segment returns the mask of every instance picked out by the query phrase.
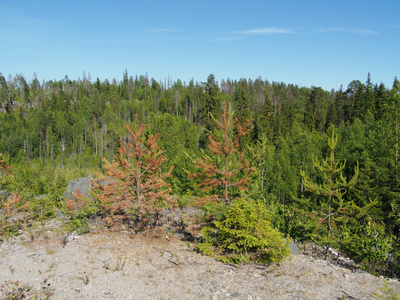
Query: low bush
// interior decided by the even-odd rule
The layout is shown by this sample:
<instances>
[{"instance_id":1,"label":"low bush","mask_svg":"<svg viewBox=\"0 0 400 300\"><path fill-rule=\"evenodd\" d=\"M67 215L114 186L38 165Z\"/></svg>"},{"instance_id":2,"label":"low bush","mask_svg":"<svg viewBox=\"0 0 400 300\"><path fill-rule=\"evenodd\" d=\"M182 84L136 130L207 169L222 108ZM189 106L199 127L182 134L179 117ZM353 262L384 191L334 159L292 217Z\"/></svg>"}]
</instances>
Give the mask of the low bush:
<instances>
[{"instance_id":1,"label":"low bush","mask_svg":"<svg viewBox=\"0 0 400 300\"><path fill-rule=\"evenodd\" d=\"M223 262L234 263L248 262L253 261L263 263L273 262L282 260L289 255L290 251L289 246L278 230L272 228L269 215L264 204L239 199L235 201L228 207L225 217L222 221L215 221L212 225L203 227L202 231L204 242L197 244L197 249L203 254L212 256Z\"/></svg>"}]
</instances>

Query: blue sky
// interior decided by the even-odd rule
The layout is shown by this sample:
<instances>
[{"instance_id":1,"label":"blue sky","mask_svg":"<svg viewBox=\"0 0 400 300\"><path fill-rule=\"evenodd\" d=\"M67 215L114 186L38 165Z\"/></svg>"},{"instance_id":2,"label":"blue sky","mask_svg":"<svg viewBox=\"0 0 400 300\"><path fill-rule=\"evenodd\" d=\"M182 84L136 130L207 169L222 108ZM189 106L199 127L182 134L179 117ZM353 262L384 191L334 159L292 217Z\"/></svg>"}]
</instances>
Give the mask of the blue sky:
<instances>
[{"instance_id":1,"label":"blue sky","mask_svg":"<svg viewBox=\"0 0 400 300\"><path fill-rule=\"evenodd\" d=\"M372 82L384 84L391 88L395 76L400 76L400 0L326 1L290 0L286 1L234 0L210 1L156 0L148 1L92 0L48 1L39 0L19 1L0 1L0 71L8 80L8 75L23 74L29 82L35 72L40 80L61 80L66 74L71 80L82 76L83 70L93 78L121 80L125 68L132 76L145 74L163 82L169 75L174 82L178 78L188 83L192 77L196 82L205 81L210 73L214 74L217 80L248 78L255 79L260 76L265 80L296 84L300 86L320 86L326 90L344 88L353 80L366 81L369 71Z\"/></svg>"}]
</instances>

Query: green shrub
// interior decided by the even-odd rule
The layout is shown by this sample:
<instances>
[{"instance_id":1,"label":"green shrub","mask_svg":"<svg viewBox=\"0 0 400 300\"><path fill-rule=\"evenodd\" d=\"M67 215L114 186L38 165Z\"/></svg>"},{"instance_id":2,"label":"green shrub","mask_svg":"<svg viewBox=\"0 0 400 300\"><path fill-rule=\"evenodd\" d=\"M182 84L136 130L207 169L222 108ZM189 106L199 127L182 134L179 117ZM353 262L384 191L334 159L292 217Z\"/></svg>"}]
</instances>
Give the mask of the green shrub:
<instances>
[{"instance_id":1,"label":"green shrub","mask_svg":"<svg viewBox=\"0 0 400 300\"><path fill-rule=\"evenodd\" d=\"M206 203L200 207L201 209L204 213L204 218L206 223L209 223L209 220L213 221L218 220L222 220L226 214L227 212L227 206L222 202L208 202Z\"/></svg>"},{"instance_id":2,"label":"green shrub","mask_svg":"<svg viewBox=\"0 0 400 300\"><path fill-rule=\"evenodd\" d=\"M190 195L183 195L178 198L177 205L182 208L189 207L187 206L192 206L195 201L195 197Z\"/></svg>"},{"instance_id":3,"label":"green shrub","mask_svg":"<svg viewBox=\"0 0 400 300\"><path fill-rule=\"evenodd\" d=\"M212 256L223 262L236 263L253 261L263 263L278 261L282 260L289 255L290 251L289 246L282 237L280 232L272 227L268 213L264 204L251 202L242 199L234 201L227 209L224 221L215 221L212 226L207 226L202 229L202 232L205 242L197 244L197 249L204 254Z\"/></svg>"},{"instance_id":4,"label":"green shrub","mask_svg":"<svg viewBox=\"0 0 400 300\"><path fill-rule=\"evenodd\" d=\"M98 201L93 199L89 196L82 194L77 189L76 193L73 193L74 200L64 199L63 204L63 212L69 216L70 220L66 229L69 231L75 231L79 234L90 232L89 219L90 217L98 212L100 207Z\"/></svg>"},{"instance_id":5,"label":"green shrub","mask_svg":"<svg viewBox=\"0 0 400 300\"><path fill-rule=\"evenodd\" d=\"M384 224L375 222L370 219L366 224L355 232L348 232L348 237L343 234L342 242L338 244L338 248L343 250L347 254L363 269L373 274L383 274L389 271L389 267L390 257L393 252L395 244L395 238L385 232L385 228Z\"/></svg>"}]
</instances>

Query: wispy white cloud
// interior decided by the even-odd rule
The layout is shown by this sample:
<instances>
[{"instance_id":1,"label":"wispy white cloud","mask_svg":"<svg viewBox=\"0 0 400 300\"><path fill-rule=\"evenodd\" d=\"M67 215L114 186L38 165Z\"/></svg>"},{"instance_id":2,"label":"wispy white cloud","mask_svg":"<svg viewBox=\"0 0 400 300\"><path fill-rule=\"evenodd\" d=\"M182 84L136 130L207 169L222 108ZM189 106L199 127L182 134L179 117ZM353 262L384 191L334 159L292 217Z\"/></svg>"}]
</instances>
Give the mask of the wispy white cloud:
<instances>
[{"instance_id":1,"label":"wispy white cloud","mask_svg":"<svg viewBox=\"0 0 400 300\"><path fill-rule=\"evenodd\" d=\"M292 31L287 29L281 28L272 27L268 27L266 28L259 28L241 31L238 32L238 33L246 35L261 35L280 34L289 34L296 33Z\"/></svg>"},{"instance_id":2,"label":"wispy white cloud","mask_svg":"<svg viewBox=\"0 0 400 300\"><path fill-rule=\"evenodd\" d=\"M343 32L355 34L359 35L368 36L376 34L379 34L379 32L374 31L365 29L355 28L338 27L334 28L328 28L320 29L313 31L307 34L313 34L331 32Z\"/></svg>"},{"instance_id":3,"label":"wispy white cloud","mask_svg":"<svg viewBox=\"0 0 400 300\"><path fill-rule=\"evenodd\" d=\"M346 29L343 27L339 27L335 28L325 28L316 30L312 32L309 33L311 34L318 33L322 33L334 31L343 31Z\"/></svg>"},{"instance_id":4,"label":"wispy white cloud","mask_svg":"<svg viewBox=\"0 0 400 300\"><path fill-rule=\"evenodd\" d=\"M360 35L368 36L378 34L380 33L375 31L365 29L355 28L349 28L351 29L346 29L346 32L352 33Z\"/></svg>"},{"instance_id":5,"label":"wispy white cloud","mask_svg":"<svg viewBox=\"0 0 400 300\"><path fill-rule=\"evenodd\" d=\"M246 30L235 32L242 35L262 35L285 34L313 34L333 32L343 32L360 35L367 36L379 34L379 32L371 30L364 29L358 28L338 27L328 28L323 28L319 29L309 32L296 31L284 28L272 27L268 27L264 28L258 28Z\"/></svg>"}]
</instances>

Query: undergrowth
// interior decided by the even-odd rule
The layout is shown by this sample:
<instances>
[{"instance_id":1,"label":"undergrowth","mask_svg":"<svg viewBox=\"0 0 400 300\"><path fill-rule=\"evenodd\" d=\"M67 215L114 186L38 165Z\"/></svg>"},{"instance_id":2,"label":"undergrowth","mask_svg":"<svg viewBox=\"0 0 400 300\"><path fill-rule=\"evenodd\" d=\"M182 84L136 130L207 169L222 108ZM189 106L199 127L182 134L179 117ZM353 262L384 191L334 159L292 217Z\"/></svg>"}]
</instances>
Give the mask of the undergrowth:
<instances>
[{"instance_id":1,"label":"undergrowth","mask_svg":"<svg viewBox=\"0 0 400 300\"><path fill-rule=\"evenodd\" d=\"M36 289L29 285L23 284L19 281L8 280L4 282L0 285L0 298L6 300L17 300L21 299L39 300L39 299L43 300L50 299L54 292L52 287L47 278L40 282L40 288Z\"/></svg>"},{"instance_id":2,"label":"undergrowth","mask_svg":"<svg viewBox=\"0 0 400 300\"><path fill-rule=\"evenodd\" d=\"M374 294L379 298L377 299L386 300L400 300L400 294L395 292L393 289L391 289L387 280L384 280L384 286L380 288L380 291Z\"/></svg>"},{"instance_id":3,"label":"undergrowth","mask_svg":"<svg viewBox=\"0 0 400 300\"><path fill-rule=\"evenodd\" d=\"M230 263L243 263L253 261L263 263L282 261L291 253L288 245L282 237L280 232L272 227L270 222L270 218L264 206L260 202L256 203L240 199L233 202L227 209L227 213L222 221L216 221L211 225L206 226L201 230L205 241L197 244L197 250L206 255L214 257L223 262Z\"/></svg>"}]
</instances>

